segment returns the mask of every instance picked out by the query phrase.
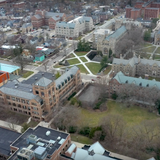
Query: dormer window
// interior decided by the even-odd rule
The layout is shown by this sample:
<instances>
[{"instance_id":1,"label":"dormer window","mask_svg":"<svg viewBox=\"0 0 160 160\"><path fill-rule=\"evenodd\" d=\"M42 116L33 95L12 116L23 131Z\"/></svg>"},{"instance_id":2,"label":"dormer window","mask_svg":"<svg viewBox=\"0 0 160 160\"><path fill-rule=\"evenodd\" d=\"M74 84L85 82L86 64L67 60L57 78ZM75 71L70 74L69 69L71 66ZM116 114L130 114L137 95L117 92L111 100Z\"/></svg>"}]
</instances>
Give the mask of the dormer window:
<instances>
[{"instance_id":1,"label":"dormer window","mask_svg":"<svg viewBox=\"0 0 160 160\"><path fill-rule=\"evenodd\" d=\"M61 86L64 86L64 82L60 83L63 85Z\"/></svg>"},{"instance_id":2,"label":"dormer window","mask_svg":"<svg viewBox=\"0 0 160 160\"><path fill-rule=\"evenodd\" d=\"M126 83L128 83L128 80L126 80Z\"/></svg>"},{"instance_id":3,"label":"dormer window","mask_svg":"<svg viewBox=\"0 0 160 160\"><path fill-rule=\"evenodd\" d=\"M71 73L71 78L73 78L73 75Z\"/></svg>"},{"instance_id":4,"label":"dormer window","mask_svg":"<svg viewBox=\"0 0 160 160\"><path fill-rule=\"evenodd\" d=\"M65 83L67 83L67 79L65 79Z\"/></svg>"},{"instance_id":5,"label":"dormer window","mask_svg":"<svg viewBox=\"0 0 160 160\"><path fill-rule=\"evenodd\" d=\"M58 85L58 88L61 89L61 85Z\"/></svg>"},{"instance_id":6,"label":"dormer window","mask_svg":"<svg viewBox=\"0 0 160 160\"><path fill-rule=\"evenodd\" d=\"M70 77L68 77L68 81L70 81Z\"/></svg>"},{"instance_id":7,"label":"dormer window","mask_svg":"<svg viewBox=\"0 0 160 160\"><path fill-rule=\"evenodd\" d=\"M142 86L142 83L140 83L139 86Z\"/></svg>"},{"instance_id":8,"label":"dormer window","mask_svg":"<svg viewBox=\"0 0 160 160\"><path fill-rule=\"evenodd\" d=\"M146 87L149 87L149 84L147 84Z\"/></svg>"}]
</instances>

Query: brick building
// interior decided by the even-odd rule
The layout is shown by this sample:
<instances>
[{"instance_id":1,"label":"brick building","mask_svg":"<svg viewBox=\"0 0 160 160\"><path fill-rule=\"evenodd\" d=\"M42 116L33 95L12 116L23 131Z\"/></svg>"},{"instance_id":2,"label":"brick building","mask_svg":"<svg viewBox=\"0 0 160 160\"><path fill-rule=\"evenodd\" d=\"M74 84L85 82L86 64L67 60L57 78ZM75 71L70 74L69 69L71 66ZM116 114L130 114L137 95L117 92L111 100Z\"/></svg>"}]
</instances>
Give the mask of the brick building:
<instances>
[{"instance_id":1,"label":"brick building","mask_svg":"<svg viewBox=\"0 0 160 160\"><path fill-rule=\"evenodd\" d=\"M150 0L146 2L138 1L136 2L134 7L128 7L127 5L126 10L126 18L130 18L135 20L136 19L141 17L145 19L156 18L160 17L159 16L160 8L160 2L154 2L154 0Z\"/></svg>"},{"instance_id":2,"label":"brick building","mask_svg":"<svg viewBox=\"0 0 160 160\"><path fill-rule=\"evenodd\" d=\"M6 0L0 0L0 6L2 6L6 4Z\"/></svg>"},{"instance_id":3,"label":"brick building","mask_svg":"<svg viewBox=\"0 0 160 160\"><path fill-rule=\"evenodd\" d=\"M25 6L25 2L16 2L18 3L14 3L13 6L15 8L24 8Z\"/></svg>"},{"instance_id":4,"label":"brick building","mask_svg":"<svg viewBox=\"0 0 160 160\"><path fill-rule=\"evenodd\" d=\"M40 72L39 72L28 79L24 81L20 82L16 81L17 80L11 81L9 81L0 88L0 107L2 107L5 109L9 109L15 112L18 112L22 114L25 114L32 117L33 119L38 120L46 120L48 117L59 103L67 99L73 93L78 91L80 86L81 86L82 82L81 83L80 71L78 67L75 66L73 67L67 71L57 79L55 79L54 75L50 73L44 72L46 73Z\"/></svg>"},{"instance_id":5,"label":"brick building","mask_svg":"<svg viewBox=\"0 0 160 160\"><path fill-rule=\"evenodd\" d=\"M55 27L56 22L61 21L66 21L66 15L64 13L60 13L48 12L44 10L36 10L36 11L35 15L31 17L31 21L34 28L38 28L47 25L45 26L49 26L50 29L54 29Z\"/></svg>"},{"instance_id":6,"label":"brick building","mask_svg":"<svg viewBox=\"0 0 160 160\"><path fill-rule=\"evenodd\" d=\"M0 86L4 85L6 82L7 84L7 82L10 78L9 73L8 72L0 71Z\"/></svg>"}]
</instances>

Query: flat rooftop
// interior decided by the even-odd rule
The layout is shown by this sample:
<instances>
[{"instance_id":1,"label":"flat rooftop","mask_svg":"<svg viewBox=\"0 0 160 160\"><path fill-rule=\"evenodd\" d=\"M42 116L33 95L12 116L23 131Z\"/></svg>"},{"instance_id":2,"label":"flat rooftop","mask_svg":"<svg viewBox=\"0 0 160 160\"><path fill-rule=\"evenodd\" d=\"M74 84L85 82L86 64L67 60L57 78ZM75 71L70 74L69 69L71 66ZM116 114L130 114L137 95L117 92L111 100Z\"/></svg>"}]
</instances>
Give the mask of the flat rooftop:
<instances>
[{"instance_id":1,"label":"flat rooftop","mask_svg":"<svg viewBox=\"0 0 160 160\"><path fill-rule=\"evenodd\" d=\"M17 132L1 127L0 128L0 154L2 154L8 156L10 155L10 144L14 142L21 134Z\"/></svg>"},{"instance_id":2,"label":"flat rooftop","mask_svg":"<svg viewBox=\"0 0 160 160\"><path fill-rule=\"evenodd\" d=\"M47 148L47 153L48 155L52 155L64 142L69 135L68 133L63 132L48 128L43 127L41 126L36 127L38 128L32 129L30 128L23 134L14 142L10 145L16 147L20 149L22 148L26 148L32 145L31 149L29 150L36 151L34 150L40 146L46 148ZM37 137L36 139L36 143L27 143L27 140L29 136L32 136L30 135L34 136L33 135ZM8 159L10 160L14 160L16 156L16 154L13 155L13 156ZM49 143L52 143L53 145L49 147L47 147ZM46 135L46 132L50 132L50 134L48 135Z\"/></svg>"},{"instance_id":3,"label":"flat rooftop","mask_svg":"<svg viewBox=\"0 0 160 160\"><path fill-rule=\"evenodd\" d=\"M12 65L1 63L0 64L0 70L3 71L10 73L11 73L17 70L18 69L20 69L20 67Z\"/></svg>"}]
</instances>

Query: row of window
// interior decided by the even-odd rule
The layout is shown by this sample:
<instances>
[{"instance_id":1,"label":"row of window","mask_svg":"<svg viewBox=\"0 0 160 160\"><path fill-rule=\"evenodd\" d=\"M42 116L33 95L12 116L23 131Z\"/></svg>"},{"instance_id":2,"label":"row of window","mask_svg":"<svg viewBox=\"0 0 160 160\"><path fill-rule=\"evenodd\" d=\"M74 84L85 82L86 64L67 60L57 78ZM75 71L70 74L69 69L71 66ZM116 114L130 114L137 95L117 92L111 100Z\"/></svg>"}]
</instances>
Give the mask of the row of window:
<instances>
[{"instance_id":1,"label":"row of window","mask_svg":"<svg viewBox=\"0 0 160 160\"><path fill-rule=\"evenodd\" d=\"M7 95L6 98L6 99L14 101L23 103L28 104L29 104L29 100L19 99L21 98L12 97Z\"/></svg>"}]
</instances>

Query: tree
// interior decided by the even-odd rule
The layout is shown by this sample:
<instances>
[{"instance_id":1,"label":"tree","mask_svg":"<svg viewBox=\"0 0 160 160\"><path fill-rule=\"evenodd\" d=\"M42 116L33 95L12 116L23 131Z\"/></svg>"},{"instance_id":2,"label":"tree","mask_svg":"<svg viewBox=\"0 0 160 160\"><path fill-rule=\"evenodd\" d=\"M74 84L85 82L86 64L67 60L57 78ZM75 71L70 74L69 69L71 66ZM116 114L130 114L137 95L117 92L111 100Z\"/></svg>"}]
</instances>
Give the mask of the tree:
<instances>
[{"instance_id":1,"label":"tree","mask_svg":"<svg viewBox=\"0 0 160 160\"><path fill-rule=\"evenodd\" d=\"M144 40L146 41L150 41L151 37L151 32L149 31L145 31L144 36Z\"/></svg>"},{"instance_id":2,"label":"tree","mask_svg":"<svg viewBox=\"0 0 160 160\"><path fill-rule=\"evenodd\" d=\"M26 123L25 122L22 126L22 128L21 132L24 133L29 127L30 126Z\"/></svg>"},{"instance_id":3,"label":"tree","mask_svg":"<svg viewBox=\"0 0 160 160\"><path fill-rule=\"evenodd\" d=\"M107 56L104 56L101 61L100 63L102 68L107 66L108 58Z\"/></svg>"},{"instance_id":4,"label":"tree","mask_svg":"<svg viewBox=\"0 0 160 160\"><path fill-rule=\"evenodd\" d=\"M111 58L112 52L111 47L109 50L109 58Z\"/></svg>"},{"instance_id":5,"label":"tree","mask_svg":"<svg viewBox=\"0 0 160 160\"><path fill-rule=\"evenodd\" d=\"M55 76L57 80L61 75L60 72L57 72Z\"/></svg>"},{"instance_id":6,"label":"tree","mask_svg":"<svg viewBox=\"0 0 160 160\"><path fill-rule=\"evenodd\" d=\"M34 45L28 44L24 46L24 48L29 50L32 56L35 57L36 51L36 46L33 44Z\"/></svg>"},{"instance_id":7,"label":"tree","mask_svg":"<svg viewBox=\"0 0 160 160\"><path fill-rule=\"evenodd\" d=\"M15 124L16 124L20 123L15 119L11 117L7 119L6 122L8 122L8 127L13 130L15 130Z\"/></svg>"},{"instance_id":8,"label":"tree","mask_svg":"<svg viewBox=\"0 0 160 160\"><path fill-rule=\"evenodd\" d=\"M62 130L66 130L67 128L68 132L71 127L76 127L77 125L77 123L80 119L80 111L77 107L71 106L65 106L61 111L54 121L53 120L53 124L56 128L60 128Z\"/></svg>"},{"instance_id":9,"label":"tree","mask_svg":"<svg viewBox=\"0 0 160 160\"><path fill-rule=\"evenodd\" d=\"M157 108L159 115L160 113L160 99L158 99L155 103L155 107Z\"/></svg>"}]
</instances>

